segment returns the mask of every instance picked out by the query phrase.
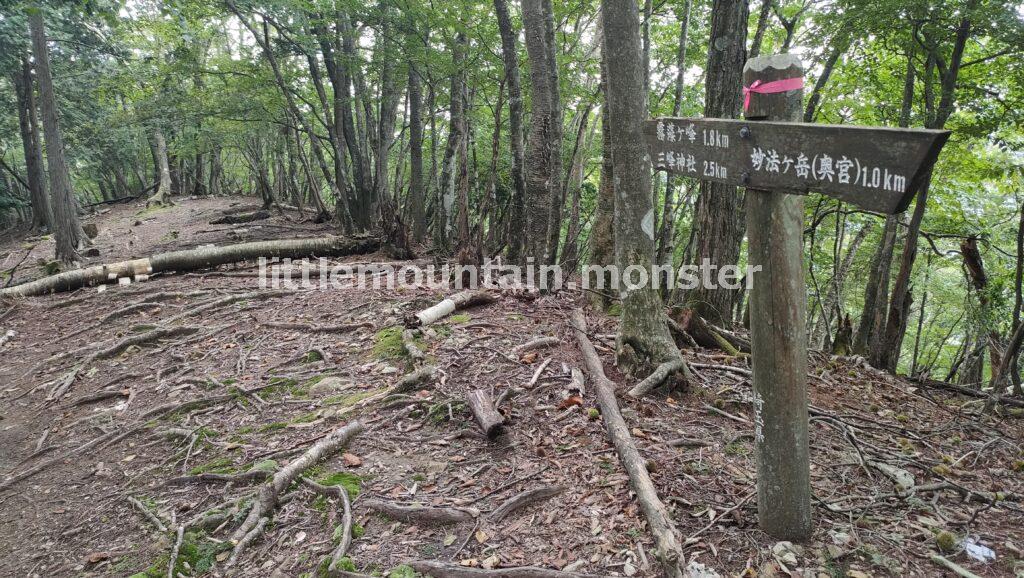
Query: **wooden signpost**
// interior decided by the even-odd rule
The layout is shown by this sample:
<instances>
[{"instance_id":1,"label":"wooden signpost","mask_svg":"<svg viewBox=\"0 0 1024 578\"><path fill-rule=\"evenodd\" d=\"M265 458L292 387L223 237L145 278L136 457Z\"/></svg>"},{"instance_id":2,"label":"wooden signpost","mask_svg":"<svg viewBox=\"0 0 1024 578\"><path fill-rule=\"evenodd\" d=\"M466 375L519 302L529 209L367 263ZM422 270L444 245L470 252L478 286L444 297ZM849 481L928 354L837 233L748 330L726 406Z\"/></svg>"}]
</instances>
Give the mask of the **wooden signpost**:
<instances>
[{"instance_id":1,"label":"wooden signpost","mask_svg":"<svg viewBox=\"0 0 1024 578\"><path fill-rule=\"evenodd\" d=\"M751 337L759 525L765 532L784 540L804 540L812 533L807 400L806 295L802 258L803 194L814 191L848 201L870 211L889 214L904 211L927 177L950 133L946 131L801 124L803 66L796 57L786 54L749 59L743 70L746 88L745 120L661 118L646 122L645 137L655 168L690 177L746 187L748 265L754 268L750 301Z\"/></svg>"}]
</instances>

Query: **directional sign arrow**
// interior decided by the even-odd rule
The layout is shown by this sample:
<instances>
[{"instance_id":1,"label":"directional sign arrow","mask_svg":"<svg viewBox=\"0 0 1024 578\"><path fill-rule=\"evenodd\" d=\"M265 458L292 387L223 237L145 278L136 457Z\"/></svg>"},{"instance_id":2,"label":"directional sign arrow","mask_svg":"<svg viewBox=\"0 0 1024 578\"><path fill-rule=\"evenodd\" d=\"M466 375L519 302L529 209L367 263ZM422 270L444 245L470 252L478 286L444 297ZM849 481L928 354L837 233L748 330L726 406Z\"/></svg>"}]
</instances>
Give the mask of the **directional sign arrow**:
<instances>
[{"instance_id":1,"label":"directional sign arrow","mask_svg":"<svg viewBox=\"0 0 1024 578\"><path fill-rule=\"evenodd\" d=\"M930 171L951 131L699 118L657 118L645 124L645 139L655 168L694 178L752 188L799 194L818 192L853 203L870 211L891 214L905 210Z\"/></svg>"}]
</instances>

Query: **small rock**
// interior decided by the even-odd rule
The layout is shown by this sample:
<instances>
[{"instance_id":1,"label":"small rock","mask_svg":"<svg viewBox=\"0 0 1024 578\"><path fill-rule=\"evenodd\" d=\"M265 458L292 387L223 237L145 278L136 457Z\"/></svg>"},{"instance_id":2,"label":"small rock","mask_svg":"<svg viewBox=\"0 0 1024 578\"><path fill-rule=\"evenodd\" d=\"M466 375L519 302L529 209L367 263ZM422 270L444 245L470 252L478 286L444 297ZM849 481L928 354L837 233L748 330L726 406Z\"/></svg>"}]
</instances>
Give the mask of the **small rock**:
<instances>
[{"instance_id":1,"label":"small rock","mask_svg":"<svg viewBox=\"0 0 1024 578\"><path fill-rule=\"evenodd\" d=\"M720 578L720 575L714 570L695 560L691 560L684 570L684 578Z\"/></svg>"},{"instance_id":2,"label":"small rock","mask_svg":"<svg viewBox=\"0 0 1024 578\"><path fill-rule=\"evenodd\" d=\"M352 381L346 380L336 376L329 376L322 379L311 387L309 393L312 396L323 396L346 390L351 388L355 385Z\"/></svg>"},{"instance_id":3,"label":"small rock","mask_svg":"<svg viewBox=\"0 0 1024 578\"><path fill-rule=\"evenodd\" d=\"M788 567L795 567L798 563L797 553L793 544L787 541L783 541L775 544L772 548L772 554L778 562Z\"/></svg>"}]
</instances>

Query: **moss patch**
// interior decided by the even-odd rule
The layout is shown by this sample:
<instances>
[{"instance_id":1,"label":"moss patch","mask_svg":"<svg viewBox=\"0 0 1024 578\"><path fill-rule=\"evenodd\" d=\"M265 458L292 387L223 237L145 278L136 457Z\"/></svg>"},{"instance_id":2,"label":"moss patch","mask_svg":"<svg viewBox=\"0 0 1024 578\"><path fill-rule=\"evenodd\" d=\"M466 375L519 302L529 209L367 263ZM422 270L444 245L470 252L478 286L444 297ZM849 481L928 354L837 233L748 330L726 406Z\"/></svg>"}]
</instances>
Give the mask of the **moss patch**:
<instances>
[{"instance_id":1,"label":"moss patch","mask_svg":"<svg viewBox=\"0 0 1024 578\"><path fill-rule=\"evenodd\" d=\"M362 478L358 475L347 472L337 471L322 476L317 479L318 483L325 486L341 486L346 490L351 500L359 495L361 488Z\"/></svg>"},{"instance_id":2,"label":"moss patch","mask_svg":"<svg viewBox=\"0 0 1024 578\"><path fill-rule=\"evenodd\" d=\"M402 339L402 328L397 326L393 326L380 330L374 337L373 355L379 359L392 359L402 357L405 353L404 345Z\"/></svg>"},{"instance_id":3,"label":"moss patch","mask_svg":"<svg viewBox=\"0 0 1024 578\"><path fill-rule=\"evenodd\" d=\"M223 457L217 458L206 463L195 467L190 470L190 475L197 475L205 473L228 474L236 471L232 458Z\"/></svg>"},{"instance_id":4,"label":"moss patch","mask_svg":"<svg viewBox=\"0 0 1024 578\"><path fill-rule=\"evenodd\" d=\"M374 389L361 392L331 396L326 398L321 401L321 405L339 405L345 407L351 406L367 398L380 393L385 390L381 389Z\"/></svg>"},{"instance_id":5,"label":"moss patch","mask_svg":"<svg viewBox=\"0 0 1024 578\"><path fill-rule=\"evenodd\" d=\"M221 552L231 549L231 543L226 541L218 542L211 540L202 532L189 532L184 534L183 539L175 564L174 575L200 576L208 572L215 564L217 555ZM170 552L161 555L146 569L131 576L131 578L164 578L167 574L167 568L170 562Z\"/></svg>"}]
</instances>

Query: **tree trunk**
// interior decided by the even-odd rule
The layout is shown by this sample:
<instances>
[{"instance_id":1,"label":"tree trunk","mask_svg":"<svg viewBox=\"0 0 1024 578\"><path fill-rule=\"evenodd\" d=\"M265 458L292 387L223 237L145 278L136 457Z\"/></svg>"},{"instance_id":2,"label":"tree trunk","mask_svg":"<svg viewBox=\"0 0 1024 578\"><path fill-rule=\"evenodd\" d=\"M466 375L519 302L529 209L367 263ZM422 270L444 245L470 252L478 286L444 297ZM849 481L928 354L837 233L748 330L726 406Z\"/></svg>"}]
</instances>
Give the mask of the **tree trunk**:
<instances>
[{"instance_id":1,"label":"tree trunk","mask_svg":"<svg viewBox=\"0 0 1024 578\"><path fill-rule=\"evenodd\" d=\"M19 122L27 173L27 181L33 215L32 229L52 228L53 215L47 195L41 145L33 86L31 67L27 57L22 56L22 67L12 75L17 98Z\"/></svg>"},{"instance_id":2,"label":"tree trunk","mask_svg":"<svg viewBox=\"0 0 1024 578\"><path fill-rule=\"evenodd\" d=\"M606 267L614 263L615 236L613 227L615 207L614 172L609 111L608 79L606 49L601 49L601 89L605 100L601 108L602 154L601 171L594 220L590 234L589 245L589 264L593 267ZM611 304L610 296L618 293L618 287L611 285L613 278L610 274L602 272L602 279L600 285L601 291L591 293L594 306L603 309Z\"/></svg>"},{"instance_id":3,"label":"tree trunk","mask_svg":"<svg viewBox=\"0 0 1024 578\"><path fill-rule=\"evenodd\" d=\"M813 123L824 88L827 84L838 60L848 46L844 43L840 43L835 45L829 55L825 62L821 73L818 77L813 88L805 110L803 119L805 123Z\"/></svg>"},{"instance_id":4,"label":"tree trunk","mask_svg":"<svg viewBox=\"0 0 1024 578\"><path fill-rule=\"evenodd\" d=\"M530 245L529 255L535 258L538 263L551 263L556 256L558 237L556 226L561 223L561 116L553 27L553 12L550 0L522 0L522 11L527 51L529 56L532 93L532 110L530 134L526 152L526 196L531 208L528 218L528 241Z\"/></svg>"},{"instance_id":5,"label":"tree trunk","mask_svg":"<svg viewBox=\"0 0 1024 578\"><path fill-rule=\"evenodd\" d=\"M394 140L394 133L401 90L395 68L395 63L398 58L391 35L393 31L390 21L391 11L385 3L382 28L374 56L381 60L380 89L378 120L378 133L376 141L374 187L373 195L364 208L367 212L366 219L363 224L363 230L367 230L372 226L373 218L378 211L380 205L389 197L388 172L389 151Z\"/></svg>"},{"instance_id":6,"label":"tree trunk","mask_svg":"<svg viewBox=\"0 0 1024 578\"><path fill-rule=\"evenodd\" d=\"M459 33L452 48L452 65L455 72L451 78L448 139L441 167L441 175L437 200L435 204L433 240L435 248L443 253L450 252L453 232L453 219L456 199L457 175L457 156L462 145L461 141L467 137L464 133L463 111L465 78L464 63L468 42L465 34Z\"/></svg>"},{"instance_id":7,"label":"tree trunk","mask_svg":"<svg viewBox=\"0 0 1024 578\"><path fill-rule=\"evenodd\" d=\"M740 112L742 101L742 72L745 61L746 30L748 18L746 0L714 0L712 9L711 40L707 68L705 116L711 118L735 118ZM706 262L717 267L737 264L743 236L745 219L742 194L734 186L702 181L696 205L694 264L700 266ZM687 296L688 303L703 317L716 324L724 324L729 321L732 305L733 291L721 287L713 288L700 286Z\"/></svg>"},{"instance_id":8,"label":"tree trunk","mask_svg":"<svg viewBox=\"0 0 1024 578\"><path fill-rule=\"evenodd\" d=\"M822 307L823 313L816 324L812 333L811 343L816 347L827 348L823 340L828 336L832 321L841 319L842 315L841 305L842 301L842 292L845 278L852 266L853 260L860 246L874 226L874 222L868 222L863 225L852 240L842 262L837 268L829 285Z\"/></svg>"},{"instance_id":9,"label":"tree trunk","mask_svg":"<svg viewBox=\"0 0 1024 578\"><path fill-rule=\"evenodd\" d=\"M917 254L917 245L921 222L926 205L932 175L929 173L918 195L914 213L907 232L900 269L893 287L884 331L874 342L876 346L871 355L872 366L895 372L899 357L906 326L905 313L910 277ZM940 98L937 108L929 112L930 119L926 124L926 128L941 130L954 110L957 82L966 45L971 33L971 23L967 15L960 20L955 36L953 48L947 65L940 69ZM928 62L941 61L934 46L923 46L929 53ZM930 74L925 77L925 85L930 89L932 79ZM908 63L908 70L912 68L912 63Z\"/></svg>"},{"instance_id":10,"label":"tree trunk","mask_svg":"<svg viewBox=\"0 0 1024 578\"><path fill-rule=\"evenodd\" d=\"M754 37L752 41L749 53L749 58L756 58L760 53L764 35L766 31L775 0L763 0L760 9Z\"/></svg>"},{"instance_id":11,"label":"tree trunk","mask_svg":"<svg viewBox=\"0 0 1024 578\"><path fill-rule=\"evenodd\" d=\"M79 220L77 206L64 153L64 146L58 118L59 116L50 68L46 34L41 10L35 10L30 13L29 19L39 92L40 108L46 145L46 153L50 184L51 204L53 215L53 229L56 240L56 258L65 263L72 263L81 259L77 250L88 243Z\"/></svg>"},{"instance_id":12,"label":"tree trunk","mask_svg":"<svg viewBox=\"0 0 1024 578\"><path fill-rule=\"evenodd\" d=\"M509 243L508 255L511 262L518 263L522 255L526 232L524 162L522 95L518 55L516 47L516 34L513 30L507 6L506 0L494 0L502 46L502 51L509 104L509 135L512 158L511 176L512 180L512 192L507 232Z\"/></svg>"},{"instance_id":13,"label":"tree trunk","mask_svg":"<svg viewBox=\"0 0 1024 578\"><path fill-rule=\"evenodd\" d=\"M423 242L426 232L426 224L423 182L423 145L422 94L420 78L415 66L410 63L409 68L408 87L410 114L410 171L408 195L409 215L411 221L413 239L417 242Z\"/></svg>"},{"instance_id":14,"label":"tree trunk","mask_svg":"<svg viewBox=\"0 0 1024 578\"><path fill-rule=\"evenodd\" d=\"M651 168L642 132L642 126L647 117L647 100L643 92L644 74L642 70L638 7L633 0L602 0L604 36L608 78L607 92L614 173L614 192L615 262L623 276L622 313L617 339L619 363L636 374L647 373L661 363L679 357L679 353L669 332L660 296L650 283L654 253L653 208L651 193ZM627 268L645 273L642 279L633 279L626 273Z\"/></svg>"},{"instance_id":15,"label":"tree trunk","mask_svg":"<svg viewBox=\"0 0 1024 578\"><path fill-rule=\"evenodd\" d=\"M166 142L163 134L161 130L157 129L154 134L153 139L153 146L155 159L157 163L157 171L159 176L157 188L153 195L147 200L147 205L152 204L159 206L165 206L173 204L170 200L171 190L171 179Z\"/></svg>"},{"instance_id":16,"label":"tree trunk","mask_svg":"<svg viewBox=\"0 0 1024 578\"><path fill-rule=\"evenodd\" d=\"M655 262L664 265L672 265L674 254L674 217L675 209L674 202L677 177L667 174L659 238ZM676 117L680 116L683 95L685 67L689 22L692 0L686 0L681 14L674 86L672 116ZM663 296L668 294L663 292Z\"/></svg>"}]
</instances>

